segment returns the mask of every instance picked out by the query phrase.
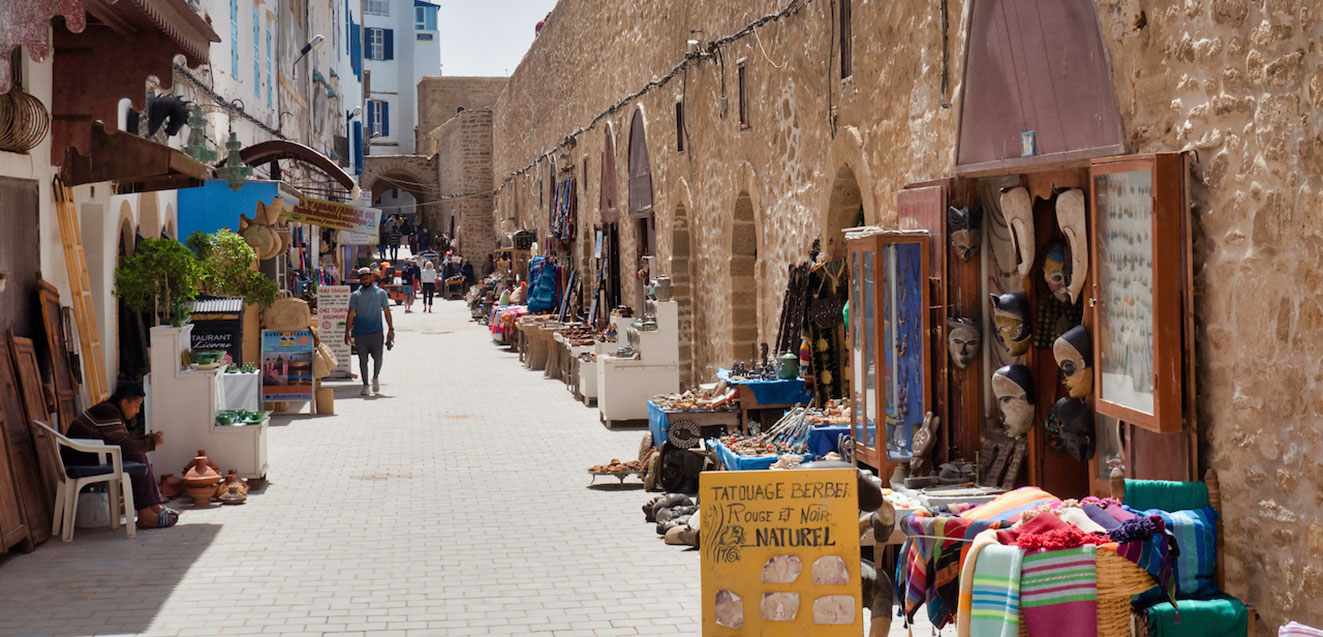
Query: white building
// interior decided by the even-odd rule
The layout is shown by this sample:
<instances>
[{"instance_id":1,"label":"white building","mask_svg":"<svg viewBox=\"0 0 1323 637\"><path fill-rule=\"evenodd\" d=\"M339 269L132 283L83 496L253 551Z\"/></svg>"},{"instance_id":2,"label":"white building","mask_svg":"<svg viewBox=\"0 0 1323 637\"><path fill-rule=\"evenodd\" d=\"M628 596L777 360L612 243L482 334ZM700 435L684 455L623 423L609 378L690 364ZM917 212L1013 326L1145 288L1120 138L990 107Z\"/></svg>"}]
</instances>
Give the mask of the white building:
<instances>
[{"instance_id":1,"label":"white building","mask_svg":"<svg viewBox=\"0 0 1323 637\"><path fill-rule=\"evenodd\" d=\"M371 136L370 155L408 155L415 153L415 129L417 122L417 86L422 77L439 75L441 71L439 35L437 29L437 5L428 0L364 0L364 32L363 55L367 72L366 89L365 121Z\"/></svg>"}]
</instances>

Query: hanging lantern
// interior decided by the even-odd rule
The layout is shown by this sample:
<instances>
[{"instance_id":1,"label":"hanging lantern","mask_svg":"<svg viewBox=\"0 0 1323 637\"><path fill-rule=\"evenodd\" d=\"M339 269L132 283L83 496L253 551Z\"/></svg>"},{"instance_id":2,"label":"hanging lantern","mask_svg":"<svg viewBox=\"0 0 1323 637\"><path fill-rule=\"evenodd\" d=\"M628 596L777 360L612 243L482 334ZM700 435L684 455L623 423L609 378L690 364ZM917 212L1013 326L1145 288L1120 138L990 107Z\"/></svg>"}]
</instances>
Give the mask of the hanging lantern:
<instances>
[{"instance_id":1,"label":"hanging lantern","mask_svg":"<svg viewBox=\"0 0 1323 637\"><path fill-rule=\"evenodd\" d=\"M217 152L206 144L206 129L207 123L201 107L195 105L190 114L188 124L190 131L188 142L184 148L184 152L197 161L206 164L213 162L217 156Z\"/></svg>"},{"instance_id":2,"label":"hanging lantern","mask_svg":"<svg viewBox=\"0 0 1323 637\"><path fill-rule=\"evenodd\" d=\"M240 154L241 144L236 135L231 129L229 141L225 144L228 151L226 164L217 170L218 174L224 179L232 190L236 192L242 188L245 178L251 174L253 168L243 163Z\"/></svg>"}]
</instances>

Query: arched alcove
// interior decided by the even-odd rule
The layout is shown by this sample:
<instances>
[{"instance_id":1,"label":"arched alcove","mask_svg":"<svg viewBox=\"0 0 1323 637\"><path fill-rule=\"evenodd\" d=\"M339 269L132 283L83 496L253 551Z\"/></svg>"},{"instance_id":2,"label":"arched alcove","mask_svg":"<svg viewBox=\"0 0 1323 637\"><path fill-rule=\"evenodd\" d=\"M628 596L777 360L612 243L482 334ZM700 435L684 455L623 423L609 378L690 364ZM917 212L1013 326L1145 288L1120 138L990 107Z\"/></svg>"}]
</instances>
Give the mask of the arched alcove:
<instances>
[{"instance_id":1,"label":"arched alcove","mask_svg":"<svg viewBox=\"0 0 1323 637\"><path fill-rule=\"evenodd\" d=\"M643 257L657 255L657 242L656 219L653 208L653 196L650 160L647 144L643 110L641 106L635 109L630 124L628 148L628 194L629 216L633 221L635 250L638 263L635 267L642 267ZM644 301L646 281L640 281L635 296L635 306L641 309ZM655 276L658 272L651 272L649 276Z\"/></svg>"},{"instance_id":2,"label":"arched alcove","mask_svg":"<svg viewBox=\"0 0 1323 637\"><path fill-rule=\"evenodd\" d=\"M138 204L137 226L139 235L149 238L159 238L162 227L156 195L149 193L136 197Z\"/></svg>"},{"instance_id":3,"label":"arched alcove","mask_svg":"<svg viewBox=\"0 0 1323 637\"><path fill-rule=\"evenodd\" d=\"M754 205L748 191L741 191L736 198L731 236L731 255L729 267L730 283L728 289L730 297L730 308L731 348L728 361L721 361L724 365L734 361L749 361L756 357L760 320L758 306L760 296L756 277L758 254L758 233Z\"/></svg>"},{"instance_id":4,"label":"arched alcove","mask_svg":"<svg viewBox=\"0 0 1323 637\"><path fill-rule=\"evenodd\" d=\"M853 169L847 165L843 165L837 171L833 183L828 206L827 225L821 236L823 241L822 250L830 255L833 242L837 254L845 255L844 229L863 225L865 217L861 192Z\"/></svg>"}]
</instances>

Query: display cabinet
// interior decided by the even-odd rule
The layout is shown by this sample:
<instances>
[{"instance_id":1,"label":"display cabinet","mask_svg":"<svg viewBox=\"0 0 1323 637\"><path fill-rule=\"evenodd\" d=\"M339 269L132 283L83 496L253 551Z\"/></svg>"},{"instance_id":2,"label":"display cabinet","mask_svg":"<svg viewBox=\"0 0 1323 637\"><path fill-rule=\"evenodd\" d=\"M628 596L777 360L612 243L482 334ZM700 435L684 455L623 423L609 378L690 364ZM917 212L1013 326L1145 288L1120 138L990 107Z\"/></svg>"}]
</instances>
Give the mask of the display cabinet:
<instances>
[{"instance_id":1,"label":"display cabinet","mask_svg":"<svg viewBox=\"0 0 1323 637\"><path fill-rule=\"evenodd\" d=\"M1095 160L1089 169L1093 202L1093 277L1091 306L1095 360L1094 405L1098 413L1160 433L1181 432L1184 424L1183 392L1186 379L1185 342L1192 329L1188 293L1190 250L1184 160L1178 153Z\"/></svg>"},{"instance_id":2,"label":"display cabinet","mask_svg":"<svg viewBox=\"0 0 1323 637\"><path fill-rule=\"evenodd\" d=\"M912 435L920 426L932 402L931 359L928 337L931 331L928 274L931 265L927 232L869 230L847 233L850 274L850 321L852 430L856 447L856 460L884 472L912 458Z\"/></svg>"}]
</instances>

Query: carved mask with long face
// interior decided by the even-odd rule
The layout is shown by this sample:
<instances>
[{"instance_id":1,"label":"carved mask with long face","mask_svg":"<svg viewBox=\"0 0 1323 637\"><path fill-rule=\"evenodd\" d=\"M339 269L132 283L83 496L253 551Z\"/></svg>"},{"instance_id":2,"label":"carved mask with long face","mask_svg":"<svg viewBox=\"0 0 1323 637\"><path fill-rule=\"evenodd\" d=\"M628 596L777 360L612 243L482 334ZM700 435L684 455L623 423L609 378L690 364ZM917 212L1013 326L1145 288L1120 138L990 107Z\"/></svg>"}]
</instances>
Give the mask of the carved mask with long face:
<instances>
[{"instance_id":1,"label":"carved mask with long face","mask_svg":"<svg viewBox=\"0 0 1323 637\"><path fill-rule=\"evenodd\" d=\"M998 339L1011 356L1020 356L1027 352L1031 342L1032 325L1027 297L1020 293L1009 293L1000 295L991 295L995 331Z\"/></svg>"},{"instance_id":2,"label":"carved mask with long face","mask_svg":"<svg viewBox=\"0 0 1323 637\"><path fill-rule=\"evenodd\" d=\"M960 261L968 262L974 252L981 245L981 210L977 209L948 207L948 229L951 245Z\"/></svg>"},{"instance_id":3,"label":"carved mask with long face","mask_svg":"<svg viewBox=\"0 0 1323 637\"><path fill-rule=\"evenodd\" d=\"M1070 298L1068 288L1070 277L1070 265L1067 258L1067 247L1063 244L1056 244L1051 247L1045 257L1043 268L1043 276L1049 290L1056 299L1064 303L1070 303Z\"/></svg>"},{"instance_id":4,"label":"carved mask with long face","mask_svg":"<svg viewBox=\"0 0 1323 637\"><path fill-rule=\"evenodd\" d=\"M1086 328L1078 324L1056 339L1053 346L1054 357L1063 375L1063 381L1070 397L1078 399L1088 396L1092 390L1092 345Z\"/></svg>"},{"instance_id":5,"label":"carved mask with long face","mask_svg":"<svg viewBox=\"0 0 1323 637\"><path fill-rule=\"evenodd\" d=\"M948 319L948 332L947 336L949 356L953 364L960 369L965 369L980 353L982 333L978 326L970 319L964 318Z\"/></svg>"},{"instance_id":6,"label":"carved mask with long face","mask_svg":"<svg viewBox=\"0 0 1323 637\"><path fill-rule=\"evenodd\" d=\"M1003 190L1000 200L1002 212L1013 235L1017 253L1017 261L1016 272L1022 277L1027 277L1031 271L1036 254L1036 247L1032 203L1032 199L1027 189L1021 186Z\"/></svg>"},{"instance_id":7,"label":"carved mask with long face","mask_svg":"<svg viewBox=\"0 0 1323 637\"><path fill-rule=\"evenodd\" d=\"M992 378L992 386L1007 434L1013 437L1020 437L1029 431L1033 424L1034 412L1034 400L1032 388L1032 377L1028 367L1021 365L1010 365L997 369Z\"/></svg>"},{"instance_id":8,"label":"carved mask with long face","mask_svg":"<svg viewBox=\"0 0 1323 637\"><path fill-rule=\"evenodd\" d=\"M1058 225L1069 243L1070 265L1068 275L1067 294L1071 304L1078 300L1088 274L1088 247L1084 192L1077 188L1064 191L1057 195L1056 209Z\"/></svg>"}]
</instances>

